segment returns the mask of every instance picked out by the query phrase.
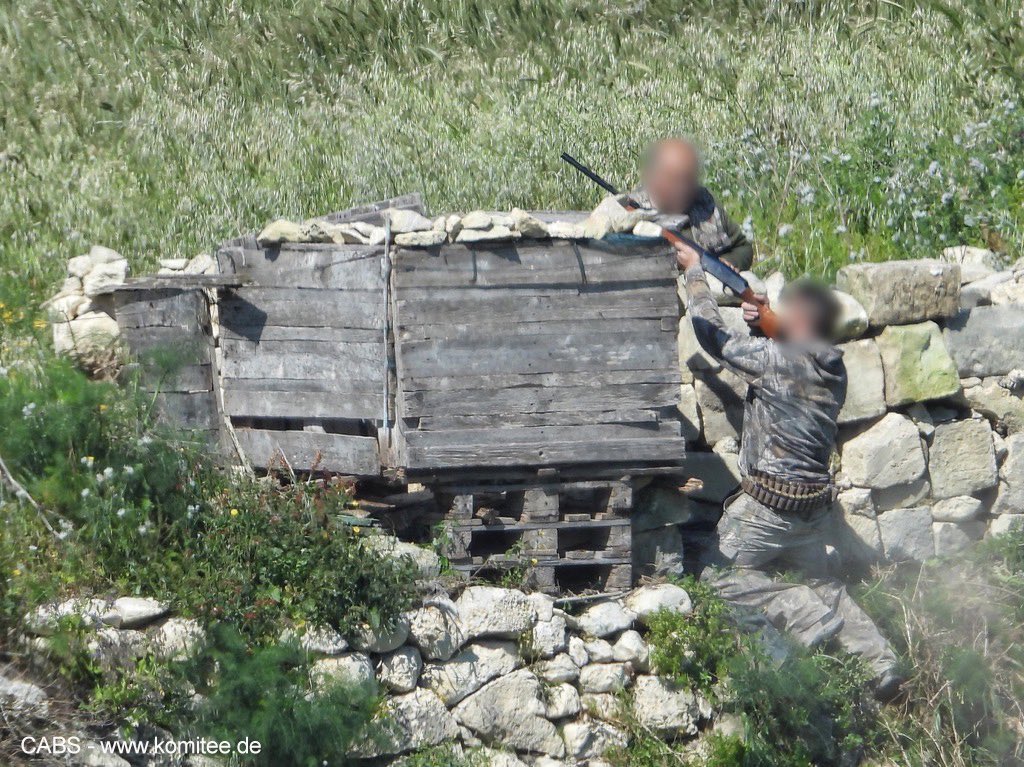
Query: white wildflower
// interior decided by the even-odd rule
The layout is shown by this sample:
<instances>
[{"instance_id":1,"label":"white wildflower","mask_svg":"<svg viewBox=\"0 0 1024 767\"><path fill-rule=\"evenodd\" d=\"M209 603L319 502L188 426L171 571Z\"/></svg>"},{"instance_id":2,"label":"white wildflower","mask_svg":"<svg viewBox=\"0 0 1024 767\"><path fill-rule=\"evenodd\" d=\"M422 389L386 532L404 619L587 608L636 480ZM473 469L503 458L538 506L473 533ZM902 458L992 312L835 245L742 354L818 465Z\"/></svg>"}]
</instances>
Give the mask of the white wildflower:
<instances>
[{"instance_id":1,"label":"white wildflower","mask_svg":"<svg viewBox=\"0 0 1024 767\"><path fill-rule=\"evenodd\" d=\"M845 153L839 156L840 162L844 164L850 162L852 159L852 155Z\"/></svg>"},{"instance_id":2,"label":"white wildflower","mask_svg":"<svg viewBox=\"0 0 1024 767\"><path fill-rule=\"evenodd\" d=\"M987 169L984 163L980 159L972 157L969 162L970 167L974 170L980 173L984 173Z\"/></svg>"},{"instance_id":3,"label":"white wildflower","mask_svg":"<svg viewBox=\"0 0 1024 767\"><path fill-rule=\"evenodd\" d=\"M116 515L118 518L122 518L127 514L127 510L124 507L120 508L116 511Z\"/></svg>"},{"instance_id":4,"label":"white wildflower","mask_svg":"<svg viewBox=\"0 0 1024 767\"><path fill-rule=\"evenodd\" d=\"M952 192L948 191L942 194L941 199L942 204L947 205L953 201L954 195Z\"/></svg>"},{"instance_id":5,"label":"white wildflower","mask_svg":"<svg viewBox=\"0 0 1024 767\"><path fill-rule=\"evenodd\" d=\"M22 413L23 417L27 418L32 415L36 408L36 403L31 402L22 407Z\"/></svg>"},{"instance_id":6,"label":"white wildflower","mask_svg":"<svg viewBox=\"0 0 1024 767\"><path fill-rule=\"evenodd\" d=\"M109 479L113 477L114 473L114 469L111 467L106 467L103 471L103 475L105 479Z\"/></svg>"},{"instance_id":7,"label":"white wildflower","mask_svg":"<svg viewBox=\"0 0 1024 767\"><path fill-rule=\"evenodd\" d=\"M969 215L964 217L964 224L969 227L973 227L977 225L977 219L973 216Z\"/></svg>"},{"instance_id":8,"label":"white wildflower","mask_svg":"<svg viewBox=\"0 0 1024 767\"><path fill-rule=\"evenodd\" d=\"M1019 180L1024 180L1024 169L1017 171L1016 178Z\"/></svg>"},{"instance_id":9,"label":"white wildflower","mask_svg":"<svg viewBox=\"0 0 1024 767\"><path fill-rule=\"evenodd\" d=\"M752 221L752 217L748 214L741 225L741 229L745 237L749 240L753 240L755 235Z\"/></svg>"},{"instance_id":10,"label":"white wildflower","mask_svg":"<svg viewBox=\"0 0 1024 767\"><path fill-rule=\"evenodd\" d=\"M82 499L88 498L91 494L91 492L89 488L85 488L81 491L80 495Z\"/></svg>"},{"instance_id":11,"label":"white wildflower","mask_svg":"<svg viewBox=\"0 0 1024 767\"><path fill-rule=\"evenodd\" d=\"M927 171L928 175L934 177L940 174L940 166L938 161L933 160L930 164Z\"/></svg>"},{"instance_id":12,"label":"white wildflower","mask_svg":"<svg viewBox=\"0 0 1024 767\"><path fill-rule=\"evenodd\" d=\"M928 216L927 212L920 210L915 210L911 213L914 220L919 220Z\"/></svg>"},{"instance_id":13,"label":"white wildflower","mask_svg":"<svg viewBox=\"0 0 1024 767\"><path fill-rule=\"evenodd\" d=\"M131 476L134 474L134 466L126 465L121 468L126 475Z\"/></svg>"},{"instance_id":14,"label":"white wildflower","mask_svg":"<svg viewBox=\"0 0 1024 767\"><path fill-rule=\"evenodd\" d=\"M876 108L882 105L883 101L880 95L874 92L870 95L868 104L870 108Z\"/></svg>"},{"instance_id":15,"label":"white wildflower","mask_svg":"<svg viewBox=\"0 0 1024 767\"><path fill-rule=\"evenodd\" d=\"M790 224L784 224L779 227L778 231L778 235L780 238L784 238L792 232L794 227Z\"/></svg>"},{"instance_id":16,"label":"white wildflower","mask_svg":"<svg viewBox=\"0 0 1024 767\"><path fill-rule=\"evenodd\" d=\"M838 234L846 233L848 231L846 225L840 224L835 227L834 232Z\"/></svg>"},{"instance_id":17,"label":"white wildflower","mask_svg":"<svg viewBox=\"0 0 1024 767\"><path fill-rule=\"evenodd\" d=\"M815 197L815 190L811 185L805 182L798 188L797 192L799 196L799 200L801 204L808 205L813 204Z\"/></svg>"}]
</instances>

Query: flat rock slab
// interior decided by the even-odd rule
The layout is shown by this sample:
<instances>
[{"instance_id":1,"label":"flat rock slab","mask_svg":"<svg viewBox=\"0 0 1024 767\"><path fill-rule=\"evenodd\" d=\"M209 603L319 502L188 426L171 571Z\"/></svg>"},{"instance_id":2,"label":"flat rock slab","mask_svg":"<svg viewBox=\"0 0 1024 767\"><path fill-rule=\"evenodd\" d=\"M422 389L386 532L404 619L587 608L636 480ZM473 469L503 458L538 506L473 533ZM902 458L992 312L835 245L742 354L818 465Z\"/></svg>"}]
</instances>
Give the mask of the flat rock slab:
<instances>
[{"instance_id":1,"label":"flat rock slab","mask_svg":"<svg viewBox=\"0 0 1024 767\"><path fill-rule=\"evenodd\" d=\"M911 261L895 261L876 264L856 264L843 267L837 274L836 287L854 297L865 308L871 326L906 324L951 316L958 310L961 275L959 265L926 259Z\"/></svg>"},{"instance_id":2,"label":"flat rock slab","mask_svg":"<svg viewBox=\"0 0 1024 767\"><path fill-rule=\"evenodd\" d=\"M885 489L913 483L924 475L926 464L918 428L908 417L895 413L889 413L884 418L856 437L845 443L842 448L842 469L852 482L857 486Z\"/></svg>"},{"instance_id":3,"label":"flat rock slab","mask_svg":"<svg viewBox=\"0 0 1024 767\"><path fill-rule=\"evenodd\" d=\"M910 325L886 327L877 338L877 344L881 355L884 373L886 403L891 407L949 397L959 392L960 384L957 368L947 350L939 327L933 322L923 322Z\"/></svg>"},{"instance_id":4,"label":"flat rock slab","mask_svg":"<svg viewBox=\"0 0 1024 767\"><path fill-rule=\"evenodd\" d=\"M881 514L878 518L879 528L886 558L892 561L904 561L908 560L923 561L935 555L931 513L929 507L915 507L917 508L895 509Z\"/></svg>"},{"instance_id":5,"label":"flat rock slab","mask_svg":"<svg viewBox=\"0 0 1024 767\"><path fill-rule=\"evenodd\" d=\"M998 306L982 306L960 313L946 323L944 335L949 352L962 376L988 377L1005 375L1016 368L1024 368L1024 312L1020 306L1007 304Z\"/></svg>"},{"instance_id":6,"label":"flat rock slab","mask_svg":"<svg viewBox=\"0 0 1024 767\"><path fill-rule=\"evenodd\" d=\"M840 345L848 377L848 388L845 402L839 414L840 425L871 419L883 415L886 411L885 386L882 359L874 339L864 339Z\"/></svg>"},{"instance_id":7,"label":"flat rock slab","mask_svg":"<svg viewBox=\"0 0 1024 767\"><path fill-rule=\"evenodd\" d=\"M998 478L992 430L987 421L979 419L950 422L936 426L929 452L929 471L933 498L940 499L968 496L996 486Z\"/></svg>"}]
</instances>

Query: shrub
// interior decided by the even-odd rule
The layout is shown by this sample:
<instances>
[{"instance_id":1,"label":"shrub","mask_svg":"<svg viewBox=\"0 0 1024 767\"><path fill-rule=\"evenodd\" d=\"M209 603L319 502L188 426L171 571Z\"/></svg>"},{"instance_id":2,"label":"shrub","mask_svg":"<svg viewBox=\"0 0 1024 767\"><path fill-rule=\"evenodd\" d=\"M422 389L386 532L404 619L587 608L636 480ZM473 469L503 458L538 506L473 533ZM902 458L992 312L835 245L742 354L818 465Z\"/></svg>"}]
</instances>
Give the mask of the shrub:
<instances>
[{"instance_id":1,"label":"shrub","mask_svg":"<svg viewBox=\"0 0 1024 767\"><path fill-rule=\"evenodd\" d=\"M222 625L214 631L206 650L187 671L198 691L204 695L193 722L185 724L205 737L235 743L244 739L258 742L261 747L258 754L239 757L241 763L270 767L286 764L298 767L319 767L324 764L344 766L357 762L349 754L352 747L368 735L370 723L378 707L377 698L366 688L337 681L311 683L305 654L297 646L276 644L249 650L243 636Z\"/></svg>"},{"instance_id":2,"label":"shrub","mask_svg":"<svg viewBox=\"0 0 1024 767\"><path fill-rule=\"evenodd\" d=\"M658 673L672 678L679 682L689 682L707 694L722 675L729 659L737 653L740 641L736 627L730 619L727 604L707 585L689 576L681 584L692 597L693 611L687 615L668 610L659 611L649 619L648 641L650 645L652 666Z\"/></svg>"}]
</instances>

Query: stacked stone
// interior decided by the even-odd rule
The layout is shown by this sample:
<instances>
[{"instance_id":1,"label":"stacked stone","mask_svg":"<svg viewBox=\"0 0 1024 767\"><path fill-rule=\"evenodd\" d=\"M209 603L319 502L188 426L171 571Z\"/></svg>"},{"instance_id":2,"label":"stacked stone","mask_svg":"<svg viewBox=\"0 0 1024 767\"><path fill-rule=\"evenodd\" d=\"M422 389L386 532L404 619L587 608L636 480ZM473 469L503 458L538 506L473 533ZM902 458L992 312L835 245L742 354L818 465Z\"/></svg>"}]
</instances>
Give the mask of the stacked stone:
<instances>
[{"instance_id":1,"label":"stacked stone","mask_svg":"<svg viewBox=\"0 0 1024 767\"><path fill-rule=\"evenodd\" d=\"M190 259L183 258L163 259L159 260L159 268L157 274L164 276L178 276L208 274L217 273L217 264L214 258L208 254L202 253Z\"/></svg>"},{"instance_id":2,"label":"stacked stone","mask_svg":"<svg viewBox=\"0 0 1024 767\"><path fill-rule=\"evenodd\" d=\"M399 247L432 247L447 243L511 242L521 239L600 239L612 233L627 232L646 237L660 237L660 228L646 219L651 215L642 211L628 211L609 197L584 220L562 221L544 221L519 208L514 208L508 213L478 210L463 214L452 214L431 219L413 210L391 208L384 211L385 227L364 222L330 223L318 218L302 222L279 219L268 224L257 236L257 242L264 247L291 243L382 244L390 238Z\"/></svg>"},{"instance_id":3,"label":"stacked stone","mask_svg":"<svg viewBox=\"0 0 1024 767\"><path fill-rule=\"evenodd\" d=\"M44 304L51 320L55 348L57 353L84 356L109 349L120 332L113 316L113 306L105 291L124 283L128 270L127 260L111 249L94 245L88 253L68 260L66 278L58 293Z\"/></svg>"},{"instance_id":4,"label":"stacked stone","mask_svg":"<svg viewBox=\"0 0 1024 767\"><path fill-rule=\"evenodd\" d=\"M840 419L839 505L842 519L837 521L837 546L850 562L860 564L954 554L985 535L1003 532L1024 521L1024 308L1024 262L1006 270L997 254L984 249L959 247L945 250L940 259L851 265L839 271L835 293L843 308L839 331L850 387ZM739 481L736 450L741 434L745 383L700 350L687 317L681 319L679 337L680 361L684 379L680 409L696 449L687 457L689 473L705 481L696 498L719 504ZM755 288L776 298L785 281L779 273L762 283L751 278ZM740 309L726 305L722 315L730 326L746 332ZM688 503L683 515L693 517L695 505Z\"/></svg>"},{"instance_id":5,"label":"stacked stone","mask_svg":"<svg viewBox=\"0 0 1024 767\"><path fill-rule=\"evenodd\" d=\"M712 717L711 705L688 689L676 686L650 673L649 649L642 635L646 619L659 609L690 612L690 597L678 586L663 584L638 588L620 600L600 601L574 616L557 608L553 597L488 586L470 586L455 601L445 596L433 597L409 614L390 632L366 631L348 644L339 637L306 645L325 656L315 662L312 673L317 680L342 679L385 692L389 735L385 742L363 745L362 757L392 756L447 742L463 747L502 749L502 765L598 765L605 750L627 744L622 697L631 694L633 714L646 726L668 737L696 737L699 723Z\"/></svg>"}]
</instances>

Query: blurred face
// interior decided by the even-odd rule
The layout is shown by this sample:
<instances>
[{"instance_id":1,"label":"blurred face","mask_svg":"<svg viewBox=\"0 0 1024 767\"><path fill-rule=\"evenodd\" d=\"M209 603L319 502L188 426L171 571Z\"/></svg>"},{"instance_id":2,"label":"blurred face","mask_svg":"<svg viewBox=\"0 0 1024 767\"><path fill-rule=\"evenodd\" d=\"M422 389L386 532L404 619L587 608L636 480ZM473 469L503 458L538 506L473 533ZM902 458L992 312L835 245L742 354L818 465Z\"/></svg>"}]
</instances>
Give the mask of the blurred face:
<instances>
[{"instance_id":1,"label":"blurred face","mask_svg":"<svg viewBox=\"0 0 1024 767\"><path fill-rule=\"evenodd\" d=\"M677 139L671 139L659 143L654 148L643 174L643 183L651 198L653 204L661 213L677 215L686 213L693 204L700 182L700 163L698 153L692 145L685 141Z\"/></svg>"},{"instance_id":2,"label":"blurred face","mask_svg":"<svg viewBox=\"0 0 1024 767\"><path fill-rule=\"evenodd\" d=\"M817 328L815 308L806 300L799 297L790 297L782 302L778 312L780 319L780 329L783 338L790 341L803 342L826 340L818 333Z\"/></svg>"}]
</instances>

